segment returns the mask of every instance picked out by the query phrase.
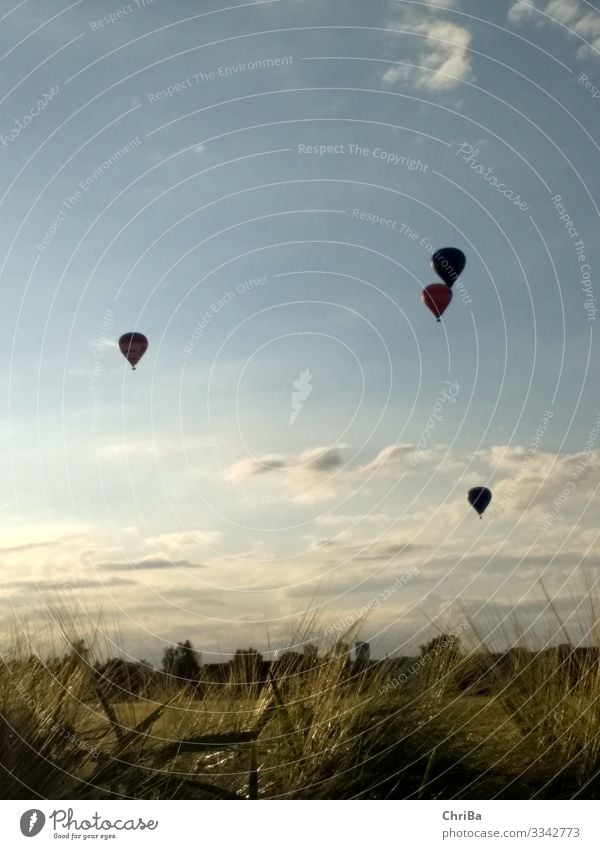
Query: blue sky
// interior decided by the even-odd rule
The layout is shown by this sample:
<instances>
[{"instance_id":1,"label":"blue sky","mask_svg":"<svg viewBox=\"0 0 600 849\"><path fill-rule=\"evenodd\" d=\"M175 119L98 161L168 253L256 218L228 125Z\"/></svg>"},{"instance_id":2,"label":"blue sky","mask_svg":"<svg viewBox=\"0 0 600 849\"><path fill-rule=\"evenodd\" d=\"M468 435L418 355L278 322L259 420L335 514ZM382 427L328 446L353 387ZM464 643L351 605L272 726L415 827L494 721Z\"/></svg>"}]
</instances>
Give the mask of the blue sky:
<instances>
[{"instance_id":1,"label":"blue sky","mask_svg":"<svg viewBox=\"0 0 600 849\"><path fill-rule=\"evenodd\" d=\"M584 0L498 4L461 0L427 3L294 0L254 3L63 3L18 3L1 19L0 222L4 236L1 266L3 487L0 613L8 633L16 618L36 631L48 620L48 606L65 603L91 628L101 611L124 651L155 657L167 642L190 637L207 659L244 644L276 648L290 644L300 622L318 610L315 640L334 622L371 612L362 632L381 653L414 651L433 620L471 611L481 635L520 605L533 627L544 628L542 579L567 617L596 571L599 400L597 392L598 142L600 126L600 14ZM437 324L419 300L422 286L432 283L431 249L454 244L467 254L467 265L442 324ZM146 333L150 350L133 373L115 343L129 329ZM469 486L490 485L495 499L481 523L465 501ZM377 606L377 597L408 572L410 578Z\"/></svg>"}]
</instances>

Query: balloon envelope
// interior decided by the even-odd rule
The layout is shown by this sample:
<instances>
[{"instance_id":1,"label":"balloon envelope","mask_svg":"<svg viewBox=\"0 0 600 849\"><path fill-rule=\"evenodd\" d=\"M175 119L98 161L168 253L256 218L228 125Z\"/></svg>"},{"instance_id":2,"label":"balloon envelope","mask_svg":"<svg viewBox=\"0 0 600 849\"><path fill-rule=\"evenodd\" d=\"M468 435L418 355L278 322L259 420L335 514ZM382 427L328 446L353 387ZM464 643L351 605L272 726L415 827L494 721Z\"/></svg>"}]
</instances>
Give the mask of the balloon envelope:
<instances>
[{"instance_id":1,"label":"balloon envelope","mask_svg":"<svg viewBox=\"0 0 600 849\"><path fill-rule=\"evenodd\" d=\"M450 289L466 267L466 258L464 253L460 249L449 247L438 249L433 255L431 262L433 270L444 282Z\"/></svg>"},{"instance_id":2,"label":"balloon envelope","mask_svg":"<svg viewBox=\"0 0 600 849\"><path fill-rule=\"evenodd\" d=\"M148 340L143 334L135 332L130 332L121 336L119 340L119 347L122 353L134 369L146 351L148 346Z\"/></svg>"},{"instance_id":3,"label":"balloon envelope","mask_svg":"<svg viewBox=\"0 0 600 849\"><path fill-rule=\"evenodd\" d=\"M452 300L452 293L449 287L444 284L430 284L424 289L421 296L424 304L434 315L438 321Z\"/></svg>"},{"instance_id":4,"label":"balloon envelope","mask_svg":"<svg viewBox=\"0 0 600 849\"><path fill-rule=\"evenodd\" d=\"M469 490L468 495L468 501L481 517L489 505L492 499L492 493L488 488L482 487L476 487Z\"/></svg>"}]
</instances>

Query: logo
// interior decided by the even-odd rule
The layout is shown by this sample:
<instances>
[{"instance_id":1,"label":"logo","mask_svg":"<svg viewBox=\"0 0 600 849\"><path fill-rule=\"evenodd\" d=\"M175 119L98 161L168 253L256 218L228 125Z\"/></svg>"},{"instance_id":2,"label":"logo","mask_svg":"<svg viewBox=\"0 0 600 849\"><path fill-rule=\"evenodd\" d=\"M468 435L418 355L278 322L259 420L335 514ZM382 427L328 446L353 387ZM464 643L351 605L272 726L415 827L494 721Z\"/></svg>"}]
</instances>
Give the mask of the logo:
<instances>
[{"instance_id":1,"label":"logo","mask_svg":"<svg viewBox=\"0 0 600 849\"><path fill-rule=\"evenodd\" d=\"M292 393L290 421L290 426L293 425L303 406L303 402L307 400L312 391L312 386L310 382L313 377L308 369L301 372L299 379L293 382L293 387L295 391Z\"/></svg>"},{"instance_id":2,"label":"logo","mask_svg":"<svg viewBox=\"0 0 600 849\"><path fill-rule=\"evenodd\" d=\"M20 828L23 835L27 837L33 837L39 834L44 827L46 818L43 812L38 809L30 809L23 813L20 820Z\"/></svg>"}]
</instances>

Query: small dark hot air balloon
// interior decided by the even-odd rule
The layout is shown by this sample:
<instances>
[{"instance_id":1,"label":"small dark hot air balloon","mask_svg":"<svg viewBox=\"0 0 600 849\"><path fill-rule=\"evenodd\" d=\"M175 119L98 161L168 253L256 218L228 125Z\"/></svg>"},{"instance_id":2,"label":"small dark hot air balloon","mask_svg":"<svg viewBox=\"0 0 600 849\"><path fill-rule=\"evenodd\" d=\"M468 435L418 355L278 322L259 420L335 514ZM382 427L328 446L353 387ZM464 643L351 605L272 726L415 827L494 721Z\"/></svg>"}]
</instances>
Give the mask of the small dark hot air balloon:
<instances>
[{"instance_id":1,"label":"small dark hot air balloon","mask_svg":"<svg viewBox=\"0 0 600 849\"><path fill-rule=\"evenodd\" d=\"M442 315L452 300L452 293L449 287L444 284L437 283L429 285L423 289L421 296L422 300L425 305L433 314L439 323Z\"/></svg>"},{"instance_id":2,"label":"small dark hot air balloon","mask_svg":"<svg viewBox=\"0 0 600 849\"><path fill-rule=\"evenodd\" d=\"M465 268L466 264L466 258L464 253L460 249L449 247L438 249L432 256L431 265L436 274L440 277L447 286L451 288Z\"/></svg>"},{"instance_id":3,"label":"small dark hot air balloon","mask_svg":"<svg viewBox=\"0 0 600 849\"><path fill-rule=\"evenodd\" d=\"M468 495L468 500L470 504L477 512L481 519L492 499L492 493L487 487L476 487L469 490Z\"/></svg>"},{"instance_id":4,"label":"small dark hot air balloon","mask_svg":"<svg viewBox=\"0 0 600 849\"><path fill-rule=\"evenodd\" d=\"M134 370L148 348L148 340L143 334L136 332L129 332L121 336L119 340L119 347L121 352L131 365Z\"/></svg>"}]
</instances>

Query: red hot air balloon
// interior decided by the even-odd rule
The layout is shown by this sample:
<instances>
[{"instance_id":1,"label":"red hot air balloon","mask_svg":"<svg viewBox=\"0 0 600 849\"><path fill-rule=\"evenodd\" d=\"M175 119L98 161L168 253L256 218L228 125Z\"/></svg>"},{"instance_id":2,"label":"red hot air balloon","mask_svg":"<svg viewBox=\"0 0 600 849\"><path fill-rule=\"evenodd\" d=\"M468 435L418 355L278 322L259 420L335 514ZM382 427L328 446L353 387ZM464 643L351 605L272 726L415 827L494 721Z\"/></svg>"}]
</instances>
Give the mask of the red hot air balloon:
<instances>
[{"instance_id":1,"label":"red hot air balloon","mask_svg":"<svg viewBox=\"0 0 600 849\"><path fill-rule=\"evenodd\" d=\"M421 296L424 304L433 314L439 322L443 313L449 305L452 299L452 291L446 284L438 283L429 285L423 289Z\"/></svg>"},{"instance_id":2,"label":"red hot air balloon","mask_svg":"<svg viewBox=\"0 0 600 849\"><path fill-rule=\"evenodd\" d=\"M471 505L482 519L483 514L491 502L492 498L492 494L490 490L484 487L476 487L469 490L468 495L468 500Z\"/></svg>"},{"instance_id":3,"label":"red hot air balloon","mask_svg":"<svg viewBox=\"0 0 600 849\"><path fill-rule=\"evenodd\" d=\"M148 346L148 340L143 334L135 332L130 332L121 336L119 340L119 347L121 352L131 365L134 371L136 366L146 351Z\"/></svg>"}]
</instances>

